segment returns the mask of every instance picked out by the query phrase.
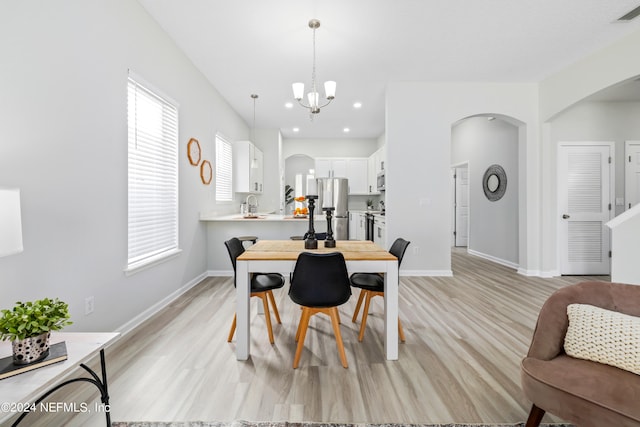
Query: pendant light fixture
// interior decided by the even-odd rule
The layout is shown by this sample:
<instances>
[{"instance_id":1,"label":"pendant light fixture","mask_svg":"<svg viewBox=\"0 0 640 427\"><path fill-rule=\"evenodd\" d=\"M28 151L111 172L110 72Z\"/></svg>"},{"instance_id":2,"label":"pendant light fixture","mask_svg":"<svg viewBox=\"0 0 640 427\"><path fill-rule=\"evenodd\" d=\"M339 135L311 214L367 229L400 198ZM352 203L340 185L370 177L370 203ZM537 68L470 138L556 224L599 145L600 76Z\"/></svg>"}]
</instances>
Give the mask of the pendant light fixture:
<instances>
[{"instance_id":1,"label":"pendant light fixture","mask_svg":"<svg viewBox=\"0 0 640 427\"><path fill-rule=\"evenodd\" d=\"M311 19L308 24L313 31L313 59L311 81L311 87L307 95L308 104L306 104L302 101L304 96L304 83L299 82L292 85L294 96L301 106L310 110L310 118L313 120L314 115L319 113L321 109L329 104L335 98L336 86L336 81L326 81L324 85L327 102L321 105L317 88L316 75L316 29L320 27L320 21L316 19Z\"/></svg>"}]
</instances>

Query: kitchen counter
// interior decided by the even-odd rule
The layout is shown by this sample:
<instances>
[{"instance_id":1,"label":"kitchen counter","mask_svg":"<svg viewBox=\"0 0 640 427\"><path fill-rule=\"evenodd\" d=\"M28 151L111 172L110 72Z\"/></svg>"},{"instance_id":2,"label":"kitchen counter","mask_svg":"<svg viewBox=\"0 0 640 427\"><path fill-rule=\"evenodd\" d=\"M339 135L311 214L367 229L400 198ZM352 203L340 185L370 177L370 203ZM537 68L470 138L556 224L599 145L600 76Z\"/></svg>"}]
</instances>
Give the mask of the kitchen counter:
<instances>
[{"instance_id":1,"label":"kitchen counter","mask_svg":"<svg viewBox=\"0 0 640 427\"><path fill-rule=\"evenodd\" d=\"M380 214L383 212L380 210L349 210L350 213L356 213L373 214Z\"/></svg>"},{"instance_id":2,"label":"kitchen counter","mask_svg":"<svg viewBox=\"0 0 640 427\"><path fill-rule=\"evenodd\" d=\"M207 266L208 274L215 276L221 276L234 274L224 242L232 237L245 236L255 236L260 240L287 240L295 236L302 236L308 231L309 223L308 218L295 218L291 215L282 215L263 212L258 214L258 218L243 218L239 212L225 215L217 215L212 212L202 212L199 217L205 233L204 237L207 242ZM325 215L314 215L314 231L319 232L325 232L327 228Z\"/></svg>"},{"instance_id":3,"label":"kitchen counter","mask_svg":"<svg viewBox=\"0 0 640 427\"><path fill-rule=\"evenodd\" d=\"M256 217L244 217L239 213L227 215L222 215L222 216L213 214L201 213L200 216L200 221L236 222L234 221L243 222L265 222L292 221L304 223L308 221L308 218L299 217L295 217L291 215L283 215L267 213L258 213ZM314 217L314 223L318 221L326 221L326 215L316 215Z\"/></svg>"}]
</instances>

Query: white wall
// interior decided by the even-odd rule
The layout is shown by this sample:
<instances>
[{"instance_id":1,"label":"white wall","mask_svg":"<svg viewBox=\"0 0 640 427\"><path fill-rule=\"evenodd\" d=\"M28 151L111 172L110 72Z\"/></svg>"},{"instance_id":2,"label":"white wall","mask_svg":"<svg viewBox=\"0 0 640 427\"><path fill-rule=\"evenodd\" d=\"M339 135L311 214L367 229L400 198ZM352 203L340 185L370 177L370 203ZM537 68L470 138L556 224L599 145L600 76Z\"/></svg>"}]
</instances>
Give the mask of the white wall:
<instances>
[{"instance_id":1,"label":"white wall","mask_svg":"<svg viewBox=\"0 0 640 427\"><path fill-rule=\"evenodd\" d=\"M451 162L451 126L460 119L484 113L514 118L523 124L519 129L519 168L521 176L526 175L527 179L518 179L519 207L519 266L526 272L537 271L539 259L539 224L538 211L535 207L539 205L539 160L537 98L537 84L392 82L388 85L386 103L387 190L386 194L387 218L387 241L403 236L413 242L403 261L403 269L418 274L446 274L451 272L450 247L451 214L450 210L449 169Z\"/></svg>"},{"instance_id":2,"label":"white wall","mask_svg":"<svg viewBox=\"0 0 640 427\"><path fill-rule=\"evenodd\" d=\"M548 121L555 115L587 97L605 88L636 77L640 74L640 57L637 53L640 45L640 30L605 48L590 55L568 67L552 75L540 82L540 114L541 122Z\"/></svg>"},{"instance_id":3,"label":"white wall","mask_svg":"<svg viewBox=\"0 0 640 427\"><path fill-rule=\"evenodd\" d=\"M587 97L605 88L637 77L640 73L640 56L637 51L640 44L640 30L622 40L583 59L540 82L540 113L542 129L541 136L541 165L547 169L541 177L541 189L545 196L541 201L541 234L542 238L541 255L542 271L557 275L557 251L556 226L557 222L556 175L556 163L557 141L560 125L554 121L559 115ZM584 122L578 126L573 127L573 137L583 133L586 129L595 137L600 131L595 130L591 123ZM587 114L582 106L571 115ZM610 115L606 120L612 123ZM640 237L640 228L636 233ZM601 123L600 118L594 123Z\"/></svg>"},{"instance_id":4,"label":"white wall","mask_svg":"<svg viewBox=\"0 0 640 427\"><path fill-rule=\"evenodd\" d=\"M615 141L615 198L624 198L624 141L640 137L640 103L634 102L590 102L584 101L573 105L553 117L548 123L549 146L548 161L552 164L557 163L557 148L560 141ZM551 185L547 192L547 206L551 220L547 228L549 235L556 236L558 223L557 192L557 185ZM550 243L543 256L545 265L556 267L557 253L557 244ZM545 178L553 182L557 182L557 167L548 168ZM624 206L615 206L615 214L617 215L624 211Z\"/></svg>"},{"instance_id":5,"label":"white wall","mask_svg":"<svg viewBox=\"0 0 640 427\"><path fill-rule=\"evenodd\" d=\"M640 204L637 204L608 223L607 226L611 228L612 238L612 250L613 254L611 266L611 279L613 282L626 283L640 285L640 270L637 266L638 262L637 256L638 230L640 230Z\"/></svg>"},{"instance_id":6,"label":"white wall","mask_svg":"<svg viewBox=\"0 0 640 427\"><path fill-rule=\"evenodd\" d=\"M0 186L21 188L25 252L0 259L0 308L8 308L16 301L57 296L69 303L74 324L69 330L96 331L113 330L184 286L194 283L207 270L206 226L198 221L200 210L215 209L213 186L204 186L200 181L199 168L189 165L186 154L186 144L190 137L198 138L205 157L215 166L214 134L217 130L234 139L247 138L246 125L136 1L68 0L62 4L58 2L2 2L0 9L0 51L3 57L0 72ZM129 67L179 103L180 178L180 247L184 250L177 258L129 277L124 274L127 256L127 71ZM84 298L88 296L95 296L95 313L84 316Z\"/></svg>"},{"instance_id":7,"label":"white wall","mask_svg":"<svg viewBox=\"0 0 640 427\"><path fill-rule=\"evenodd\" d=\"M377 139L350 139L347 138L343 139L283 139L283 156L285 159L291 155L304 154L313 158L320 157L367 157L377 150L378 145Z\"/></svg>"},{"instance_id":8,"label":"white wall","mask_svg":"<svg viewBox=\"0 0 640 427\"><path fill-rule=\"evenodd\" d=\"M490 121L485 117L472 117L461 121L452 128L451 144L452 152L451 164L469 163L469 238L468 249L473 253L485 256L507 265L518 265L518 142L518 127L500 119ZM487 199L483 190L483 176L487 168L494 164L499 164L505 171L507 178L506 192L500 200L492 202Z\"/></svg>"},{"instance_id":9,"label":"white wall","mask_svg":"<svg viewBox=\"0 0 640 427\"><path fill-rule=\"evenodd\" d=\"M556 143L560 141L615 141L615 165L616 169L615 186L615 198L624 198L624 176L625 162L624 153L626 140L640 139L640 102L581 102L558 114L551 122L551 137ZM616 215L624 211L624 206L617 206Z\"/></svg>"}]
</instances>

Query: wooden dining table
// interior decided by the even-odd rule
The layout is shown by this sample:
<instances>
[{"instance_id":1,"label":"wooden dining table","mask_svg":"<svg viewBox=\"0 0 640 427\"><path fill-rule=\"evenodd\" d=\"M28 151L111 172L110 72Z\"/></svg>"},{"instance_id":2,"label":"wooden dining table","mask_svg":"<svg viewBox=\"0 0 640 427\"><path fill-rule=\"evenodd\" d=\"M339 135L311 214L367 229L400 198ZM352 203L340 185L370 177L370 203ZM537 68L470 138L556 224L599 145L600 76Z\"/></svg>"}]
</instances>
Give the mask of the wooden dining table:
<instances>
[{"instance_id":1,"label":"wooden dining table","mask_svg":"<svg viewBox=\"0 0 640 427\"><path fill-rule=\"evenodd\" d=\"M248 360L250 353L250 274L256 272L274 272L287 273L292 271L299 254L303 252L320 253L341 252L344 256L349 273L359 272L384 273L385 280L384 313L384 352L387 360L398 360L398 261L396 257L383 248L370 241L336 241L336 248L325 248L322 241L318 241L318 249L305 250L305 242L301 240L259 240L236 259L237 335L236 356L237 360Z\"/></svg>"}]
</instances>

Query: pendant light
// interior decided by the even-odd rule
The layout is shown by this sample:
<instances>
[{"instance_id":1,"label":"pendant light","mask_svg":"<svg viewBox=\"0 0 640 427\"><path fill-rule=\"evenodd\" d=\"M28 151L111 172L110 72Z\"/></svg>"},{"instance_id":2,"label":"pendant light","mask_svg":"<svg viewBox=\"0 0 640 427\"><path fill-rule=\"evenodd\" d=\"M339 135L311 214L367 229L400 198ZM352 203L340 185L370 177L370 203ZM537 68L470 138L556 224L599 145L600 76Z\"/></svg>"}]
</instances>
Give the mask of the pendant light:
<instances>
[{"instance_id":1,"label":"pendant light","mask_svg":"<svg viewBox=\"0 0 640 427\"><path fill-rule=\"evenodd\" d=\"M298 82L293 84L292 86L294 97L301 106L310 110L310 118L313 120L314 115L317 114L335 98L336 86L336 81L326 81L324 85L327 102L320 106L319 94L317 89L316 74L316 31L320 26L320 21L316 19L309 20L308 26L313 30L313 59L310 92L307 93L307 104L303 103L304 91L304 83Z\"/></svg>"}]
</instances>

